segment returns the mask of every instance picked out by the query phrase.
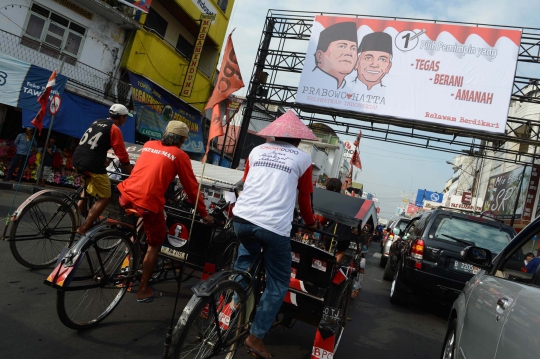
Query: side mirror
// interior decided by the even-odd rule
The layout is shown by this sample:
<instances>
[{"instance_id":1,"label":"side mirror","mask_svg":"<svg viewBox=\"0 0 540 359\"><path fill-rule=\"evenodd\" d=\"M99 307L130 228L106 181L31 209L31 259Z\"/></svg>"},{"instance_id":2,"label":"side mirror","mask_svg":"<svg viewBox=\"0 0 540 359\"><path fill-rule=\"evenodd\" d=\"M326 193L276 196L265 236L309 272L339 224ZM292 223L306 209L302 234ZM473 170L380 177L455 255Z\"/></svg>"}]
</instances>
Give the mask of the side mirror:
<instances>
[{"instance_id":1,"label":"side mirror","mask_svg":"<svg viewBox=\"0 0 540 359\"><path fill-rule=\"evenodd\" d=\"M465 248L462 252L462 256L465 261L478 267L483 269L487 269L491 265L492 261L492 253L487 249L482 248L478 247L470 246Z\"/></svg>"},{"instance_id":2,"label":"side mirror","mask_svg":"<svg viewBox=\"0 0 540 359\"><path fill-rule=\"evenodd\" d=\"M398 228L394 228L396 229L393 229L393 232L394 236L398 236L400 234L400 230Z\"/></svg>"}]
</instances>

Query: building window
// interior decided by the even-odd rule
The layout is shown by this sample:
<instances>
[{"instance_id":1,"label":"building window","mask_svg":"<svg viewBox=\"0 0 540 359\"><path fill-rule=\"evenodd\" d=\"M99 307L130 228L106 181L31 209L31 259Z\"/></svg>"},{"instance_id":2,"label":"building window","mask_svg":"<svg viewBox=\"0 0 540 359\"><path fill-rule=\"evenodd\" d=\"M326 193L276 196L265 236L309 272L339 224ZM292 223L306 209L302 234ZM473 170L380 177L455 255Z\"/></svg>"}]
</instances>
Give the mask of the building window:
<instances>
[{"instance_id":1,"label":"building window","mask_svg":"<svg viewBox=\"0 0 540 359\"><path fill-rule=\"evenodd\" d=\"M146 27L153 30L163 38L165 37L165 34L168 26L168 22L162 17L151 7L147 16L147 18L145 24Z\"/></svg>"},{"instance_id":2,"label":"building window","mask_svg":"<svg viewBox=\"0 0 540 359\"><path fill-rule=\"evenodd\" d=\"M181 35L180 34L176 45L176 49L189 60L192 57L194 46L186 39Z\"/></svg>"},{"instance_id":3,"label":"building window","mask_svg":"<svg viewBox=\"0 0 540 359\"><path fill-rule=\"evenodd\" d=\"M217 4L222 11L225 12L226 12L228 4L228 0L217 0Z\"/></svg>"},{"instance_id":4,"label":"building window","mask_svg":"<svg viewBox=\"0 0 540 359\"><path fill-rule=\"evenodd\" d=\"M59 58L62 53L66 55L66 62L74 64L79 56L87 29L39 5L34 3L30 10L24 34L22 39L21 44L32 48L53 57Z\"/></svg>"}]
</instances>

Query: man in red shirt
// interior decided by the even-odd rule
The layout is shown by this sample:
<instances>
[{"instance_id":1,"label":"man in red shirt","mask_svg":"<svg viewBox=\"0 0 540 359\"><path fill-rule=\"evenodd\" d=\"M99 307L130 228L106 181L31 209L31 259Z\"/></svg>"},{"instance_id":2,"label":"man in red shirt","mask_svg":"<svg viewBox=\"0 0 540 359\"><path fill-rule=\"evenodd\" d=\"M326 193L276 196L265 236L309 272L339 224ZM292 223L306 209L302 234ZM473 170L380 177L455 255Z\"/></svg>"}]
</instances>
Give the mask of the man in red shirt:
<instances>
[{"instance_id":1,"label":"man in red shirt","mask_svg":"<svg viewBox=\"0 0 540 359\"><path fill-rule=\"evenodd\" d=\"M139 303L150 303L156 298L161 297L162 293L147 285L157 261L159 251L165 239L167 230L164 214L165 194L169 185L177 175L190 200L195 204L198 190L198 183L193 171L188 155L180 149L188 135L190 129L181 121L170 121L165 131L161 141L149 141L145 144L129 178L118 185L118 189L121 193L120 202L123 207L136 209L142 219L147 238L148 249L143 264L143 272L136 298ZM208 215L201 193L196 209L206 222L210 222L214 219Z\"/></svg>"},{"instance_id":2,"label":"man in red shirt","mask_svg":"<svg viewBox=\"0 0 540 359\"><path fill-rule=\"evenodd\" d=\"M119 128L126 122L128 117L133 117L125 106L120 104L113 104L109 111L109 118L95 121L87 130L82 137L73 155L73 166L80 173L85 175L86 189L88 193L99 198L86 216L86 220L77 230L78 235L84 235L107 206L111 198L111 187L105 164L108 150L112 147L122 166L125 172L129 174L132 168L125 146L122 134ZM83 201L80 201L79 206L81 210L86 207Z\"/></svg>"}]
</instances>

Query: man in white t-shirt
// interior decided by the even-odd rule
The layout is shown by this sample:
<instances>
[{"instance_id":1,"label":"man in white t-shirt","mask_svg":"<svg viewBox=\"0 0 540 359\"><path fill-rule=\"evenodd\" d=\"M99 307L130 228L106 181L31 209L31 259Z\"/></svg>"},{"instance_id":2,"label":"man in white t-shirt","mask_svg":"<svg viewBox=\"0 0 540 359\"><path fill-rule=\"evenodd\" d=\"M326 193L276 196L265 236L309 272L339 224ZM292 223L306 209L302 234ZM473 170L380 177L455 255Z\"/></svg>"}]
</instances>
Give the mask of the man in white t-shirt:
<instances>
[{"instance_id":1,"label":"man in white t-shirt","mask_svg":"<svg viewBox=\"0 0 540 359\"><path fill-rule=\"evenodd\" d=\"M266 289L262 296L248 337L244 344L258 355L264 358L271 357L262 340L270 328L287 292L289 285L292 258L290 240L291 225L297 196L301 215L307 226L316 228L316 222L313 216L310 197L313 190L311 156L297 148L301 139L313 140L317 139L293 112L290 110L257 134L263 136L274 137L276 141L268 142L256 147L252 150L246 163L244 174L244 188L234 208L234 229L241 243L235 269L240 270L247 270L261 252L261 246L264 246L266 277ZM242 242L243 237L255 237L259 240Z\"/></svg>"}]
</instances>

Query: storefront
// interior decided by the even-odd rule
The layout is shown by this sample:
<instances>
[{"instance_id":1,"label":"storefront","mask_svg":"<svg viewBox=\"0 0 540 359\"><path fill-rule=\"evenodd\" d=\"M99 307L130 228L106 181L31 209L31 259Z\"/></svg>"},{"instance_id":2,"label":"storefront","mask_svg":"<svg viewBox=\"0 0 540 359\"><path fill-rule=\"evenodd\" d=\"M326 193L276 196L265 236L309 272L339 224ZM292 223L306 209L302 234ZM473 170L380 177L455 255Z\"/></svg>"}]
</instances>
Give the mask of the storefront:
<instances>
[{"instance_id":1,"label":"storefront","mask_svg":"<svg viewBox=\"0 0 540 359\"><path fill-rule=\"evenodd\" d=\"M0 55L0 68L3 74L4 83L0 89L0 177L4 177L11 161L16 152L14 141L19 133L24 133L24 127L31 126L30 122L34 119L41 105L36 101L43 91L51 75L51 71L8 57ZM51 96L59 96L61 100L60 107L54 118L51 134L56 140L55 144L57 149L53 156L53 173L45 179L47 183L79 186L74 176L71 159L74 150L78 143L80 138L94 120L107 118L109 106L91 100L70 92L64 91L68 78L62 75L57 75L55 84L51 92ZM32 150L23 174L23 180L30 181L36 181L36 172L41 161L42 152L48 133L52 116L48 107L41 132L36 131L35 139L39 147ZM122 128L124 139L133 143L135 136L135 120L129 120Z\"/></svg>"},{"instance_id":2,"label":"storefront","mask_svg":"<svg viewBox=\"0 0 540 359\"><path fill-rule=\"evenodd\" d=\"M138 142L144 142L149 139L161 139L163 133L169 121L183 121L189 128L189 137L181 148L189 154L191 159L200 159L205 152L205 144L203 138L202 116L199 111L169 92L145 77L129 72L128 72L132 88L132 93L135 109L137 113L136 119L137 132L142 136Z\"/></svg>"}]
</instances>

